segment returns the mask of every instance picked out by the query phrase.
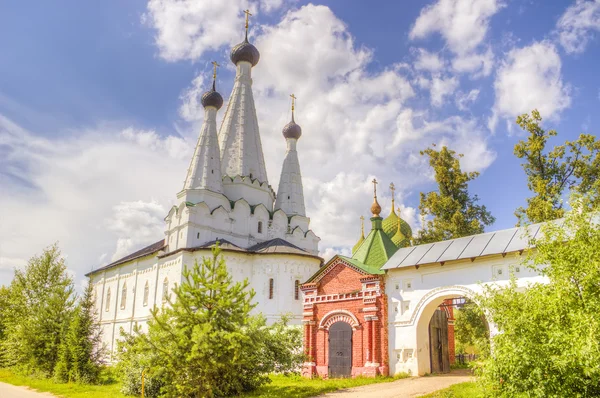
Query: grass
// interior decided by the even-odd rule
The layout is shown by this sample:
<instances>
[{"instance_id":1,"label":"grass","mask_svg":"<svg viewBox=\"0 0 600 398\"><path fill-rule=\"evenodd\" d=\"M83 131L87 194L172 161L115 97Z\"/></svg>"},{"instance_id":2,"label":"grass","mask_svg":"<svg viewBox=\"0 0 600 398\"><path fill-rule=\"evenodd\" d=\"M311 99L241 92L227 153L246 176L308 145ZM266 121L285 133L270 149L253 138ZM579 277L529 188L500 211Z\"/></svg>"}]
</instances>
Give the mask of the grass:
<instances>
[{"instance_id":1,"label":"grass","mask_svg":"<svg viewBox=\"0 0 600 398\"><path fill-rule=\"evenodd\" d=\"M421 398L481 398L484 396L483 391L475 382L465 382L463 383L455 384L448 388L441 390L435 392L424 396Z\"/></svg>"},{"instance_id":2,"label":"grass","mask_svg":"<svg viewBox=\"0 0 600 398\"><path fill-rule=\"evenodd\" d=\"M48 392L60 397L71 398L104 398L108 397L115 398L123 398L127 397L120 392L120 384L109 379L104 379L105 384L99 385L83 385L70 383L64 384L57 384L50 380L23 376L16 374L9 369L4 369L0 368L0 382L6 383L19 386L27 386L35 390L42 392Z\"/></svg>"},{"instance_id":3,"label":"grass","mask_svg":"<svg viewBox=\"0 0 600 398\"><path fill-rule=\"evenodd\" d=\"M310 397L325 393L332 392L341 389L377 383L390 382L402 378L409 377L403 374L393 377L383 377L369 378L363 377L343 379L307 379L300 376L294 376L272 375L270 384L264 386L251 393L244 394L242 397L252 397L275 398L284 397L295 398Z\"/></svg>"},{"instance_id":4,"label":"grass","mask_svg":"<svg viewBox=\"0 0 600 398\"><path fill-rule=\"evenodd\" d=\"M243 394L242 397L250 397L277 398L281 397L298 398L315 396L324 393L331 392L341 389L377 383L389 382L407 377L408 375L401 374L394 377L382 377L372 378L360 377L352 379L308 379L298 376L270 375L272 382L250 393ZM120 392L121 384L108 377L104 377L104 384L100 385L58 384L50 380L23 376L15 373L9 369L0 369L0 381L19 386L26 386L41 392L48 392L63 398L123 398L127 397Z\"/></svg>"}]
</instances>

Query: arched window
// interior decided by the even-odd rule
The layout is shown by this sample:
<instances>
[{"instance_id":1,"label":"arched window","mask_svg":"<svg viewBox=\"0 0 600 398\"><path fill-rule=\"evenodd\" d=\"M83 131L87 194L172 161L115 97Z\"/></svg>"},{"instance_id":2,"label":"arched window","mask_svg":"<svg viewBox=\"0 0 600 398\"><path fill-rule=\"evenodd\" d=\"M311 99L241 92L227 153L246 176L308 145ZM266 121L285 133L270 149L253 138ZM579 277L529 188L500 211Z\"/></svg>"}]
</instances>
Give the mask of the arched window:
<instances>
[{"instance_id":1,"label":"arched window","mask_svg":"<svg viewBox=\"0 0 600 398\"><path fill-rule=\"evenodd\" d=\"M169 293L168 284L168 278L165 278L163 282L163 286L162 301L164 304L167 300L168 294Z\"/></svg>"},{"instance_id":2,"label":"arched window","mask_svg":"<svg viewBox=\"0 0 600 398\"><path fill-rule=\"evenodd\" d=\"M121 303L120 307L121 309L125 309L126 305L126 298L127 290L126 283L123 284L121 295Z\"/></svg>"},{"instance_id":3,"label":"arched window","mask_svg":"<svg viewBox=\"0 0 600 398\"><path fill-rule=\"evenodd\" d=\"M107 291L107 292L106 300L105 311L108 312L110 308L110 303L111 295L110 286Z\"/></svg>"},{"instance_id":4,"label":"arched window","mask_svg":"<svg viewBox=\"0 0 600 398\"><path fill-rule=\"evenodd\" d=\"M300 282L299 280L295 280L295 285L294 296L295 300L299 300L299 288Z\"/></svg>"},{"instance_id":5,"label":"arched window","mask_svg":"<svg viewBox=\"0 0 600 398\"><path fill-rule=\"evenodd\" d=\"M269 280L269 299L273 299L274 287L274 280L275 279L271 278Z\"/></svg>"},{"instance_id":6,"label":"arched window","mask_svg":"<svg viewBox=\"0 0 600 398\"><path fill-rule=\"evenodd\" d=\"M260 221L258 223L258 233L262 233L263 231L263 223L264 222Z\"/></svg>"},{"instance_id":7,"label":"arched window","mask_svg":"<svg viewBox=\"0 0 600 398\"><path fill-rule=\"evenodd\" d=\"M143 304L143 306L147 306L148 305L149 291L149 285L148 281L146 281L144 289Z\"/></svg>"}]
</instances>

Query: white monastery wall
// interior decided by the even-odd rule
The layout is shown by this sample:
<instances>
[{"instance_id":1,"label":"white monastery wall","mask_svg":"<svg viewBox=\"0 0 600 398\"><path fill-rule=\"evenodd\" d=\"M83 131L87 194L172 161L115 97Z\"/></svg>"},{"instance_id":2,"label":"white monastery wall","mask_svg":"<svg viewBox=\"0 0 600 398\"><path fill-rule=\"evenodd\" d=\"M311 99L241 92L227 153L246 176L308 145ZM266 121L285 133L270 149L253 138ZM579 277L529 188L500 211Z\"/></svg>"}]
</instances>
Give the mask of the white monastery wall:
<instances>
[{"instance_id":1,"label":"white monastery wall","mask_svg":"<svg viewBox=\"0 0 600 398\"><path fill-rule=\"evenodd\" d=\"M193 266L195 261L201 262L204 256L211 256L210 250L205 249L192 252L182 251L165 258L150 256L132 261L91 275L91 279L96 296L96 309L103 333L103 342L112 353L116 349L121 329L128 333L132 332L136 324L146 331L148 320L151 316L150 311L155 305L159 307L165 303L165 284L167 284L167 294L171 294L175 284L181 284L183 266ZM318 270L321 263L319 258L307 256L281 253L251 254L241 252L223 251L228 271L235 282L240 282L247 278L255 292L254 302L259 303L253 312L263 314L270 323L276 321L283 313L292 315L291 324L300 324L302 317L301 293L298 289L298 299L295 295L295 281L302 283ZM273 279L273 296L270 296L270 279ZM122 297L124 285L126 294L124 303ZM110 288L110 298L107 297ZM146 294L146 283L148 287Z\"/></svg>"},{"instance_id":2,"label":"white monastery wall","mask_svg":"<svg viewBox=\"0 0 600 398\"><path fill-rule=\"evenodd\" d=\"M395 268L387 271L386 292L388 299L389 346L390 374L405 372L415 375L423 375L430 372L429 335L429 322L435 310L446 299L462 297L472 298L476 294L481 293L484 284L506 285L509 281L511 271L516 275L518 286L525 287L532 283L545 283L546 279L520 263L523 258L517 253L510 253L505 256L497 255L477 258L473 261L467 259L448 262L443 265L436 263L417 267ZM491 335L497 333L495 326L490 324Z\"/></svg>"}]
</instances>

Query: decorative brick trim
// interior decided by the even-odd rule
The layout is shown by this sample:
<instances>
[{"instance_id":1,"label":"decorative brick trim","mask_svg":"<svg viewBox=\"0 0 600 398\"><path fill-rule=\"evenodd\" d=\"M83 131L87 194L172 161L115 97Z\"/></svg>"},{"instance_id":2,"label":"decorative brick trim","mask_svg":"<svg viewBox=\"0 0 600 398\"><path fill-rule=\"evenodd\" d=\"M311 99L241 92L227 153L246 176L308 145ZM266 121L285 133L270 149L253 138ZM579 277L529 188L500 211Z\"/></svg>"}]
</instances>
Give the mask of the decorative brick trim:
<instances>
[{"instance_id":1,"label":"decorative brick trim","mask_svg":"<svg viewBox=\"0 0 600 398\"><path fill-rule=\"evenodd\" d=\"M363 307L362 312L373 312L378 310L378 308L376 307L366 307L368 308L364 308Z\"/></svg>"},{"instance_id":2,"label":"decorative brick trim","mask_svg":"<svg viewBox=\"0 0 600 398\"><path fill-rule=\"evenodd\" d=\"M360 325L357 319L352 312L345 310L332 310L326 314L321 320L319 325L319 329L329 330L329 327L333 324L340 321L345 322L351 325L354 330L358 329Z\"/></svg>"}]
</instances>

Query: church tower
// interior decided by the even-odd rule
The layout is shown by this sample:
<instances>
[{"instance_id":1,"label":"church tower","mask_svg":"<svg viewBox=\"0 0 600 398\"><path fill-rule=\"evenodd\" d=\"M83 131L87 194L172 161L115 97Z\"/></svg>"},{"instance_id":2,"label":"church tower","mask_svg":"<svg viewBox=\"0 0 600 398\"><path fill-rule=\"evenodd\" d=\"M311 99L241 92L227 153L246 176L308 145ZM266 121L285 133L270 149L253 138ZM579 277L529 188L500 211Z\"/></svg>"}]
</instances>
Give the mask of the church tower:
<instances>
[{"instance_id":1,"label":"church tower","mask_svg":"<svg viewBox=\"0 0 600 398\"><path fill-rule=\"evenodd\" d=\"M286 155L283 163L274 210L282 209L288 216L296 215L305 216L305 207L302 182L302 177L296 148L297 142L302 134L302 128L294 121L294 107L296 98L292 93L292 120L283 128L283 135L286 139L287 147Z\"/></svg>"},{"instance_id":2,"label":"church tower","mask_svg":"<svg viewBox=\"0 0 600 398\"><path fill-rule=\"evenodd\" d=\"M219 132L219 142L221 158L221 167L225 194L230 200L245 199L253 206L262 204L268 209L272 209L275 195L268 182L252 88L251 70L259 62L260 54L256 47L248 41L248 18L250 12L246 11L246 32L244 41L236 46L231 50L230 59L236 66L236 74L233 88Z\"/></svg>"}]
</instances>

